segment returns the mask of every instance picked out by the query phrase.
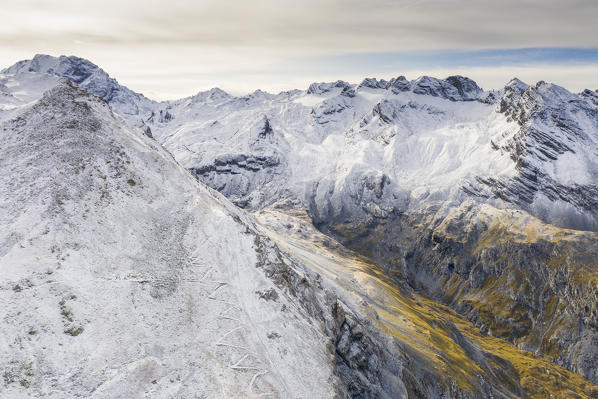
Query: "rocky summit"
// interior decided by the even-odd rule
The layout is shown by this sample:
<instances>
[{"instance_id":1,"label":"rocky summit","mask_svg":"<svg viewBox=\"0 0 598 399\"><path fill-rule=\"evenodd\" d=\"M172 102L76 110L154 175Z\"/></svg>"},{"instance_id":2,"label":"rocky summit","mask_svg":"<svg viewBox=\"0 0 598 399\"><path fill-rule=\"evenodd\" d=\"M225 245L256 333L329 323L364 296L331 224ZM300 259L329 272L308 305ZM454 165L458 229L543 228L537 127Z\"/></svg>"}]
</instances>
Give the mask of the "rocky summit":
<instances>
[{"instance_id":1,"label":"rocky summit","mask_svg":"<svg viewBox=\"0 0 598 399\"><path fill-rule=\"evenodd\" d=\"M259 91L237 97L216 88L180 100L156 102L123 86L96 65L78 57L38 55L0 71L0 274L0 397L93 398L598 398L598 94L590 89L577 94L547 82L528 84L514 78L499 90L486 91L464 76L378 79L368 78L357 84L340 80L276 94Z\"/></svg>"}]
</instances>

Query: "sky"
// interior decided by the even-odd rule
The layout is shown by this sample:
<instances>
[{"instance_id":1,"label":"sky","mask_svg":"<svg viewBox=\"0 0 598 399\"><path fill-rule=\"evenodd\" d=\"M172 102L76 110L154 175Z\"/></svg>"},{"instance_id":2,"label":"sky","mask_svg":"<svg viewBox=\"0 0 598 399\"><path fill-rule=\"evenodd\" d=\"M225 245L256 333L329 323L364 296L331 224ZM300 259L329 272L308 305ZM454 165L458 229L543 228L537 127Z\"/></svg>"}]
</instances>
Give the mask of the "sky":
<instances>
[{"instance_id":1,"label":"sky","mask_svg":"<svg viewBox=\"0 0 598 399\"><path fill-rule=\"evenodd\" d=\"M154 99L175 99L215 87L240 95L258 89L274 92L295 88L305 88L312 82L342 79L356 84L366 77L391 78L402 74L411 80L425 74L441 78L454 74L470 76L486 89L498 89L515 76L529 83L544 79L576 91L586 88L598 89L598 1L594 0L303 0L217 0L105 0L101 1L73 0L50 1L44 0L0 1L0 69L39 53L54 55L75 55L89 59L125 85Z\"/></svg>"}]
</instances>

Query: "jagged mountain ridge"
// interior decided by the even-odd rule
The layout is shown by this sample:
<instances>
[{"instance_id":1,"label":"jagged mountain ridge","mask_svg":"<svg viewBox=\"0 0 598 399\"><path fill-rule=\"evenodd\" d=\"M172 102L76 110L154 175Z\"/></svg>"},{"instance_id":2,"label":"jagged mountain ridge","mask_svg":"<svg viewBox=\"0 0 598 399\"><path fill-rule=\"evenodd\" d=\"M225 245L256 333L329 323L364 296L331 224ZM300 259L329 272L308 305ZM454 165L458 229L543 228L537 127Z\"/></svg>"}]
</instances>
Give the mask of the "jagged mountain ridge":
<instances>
[{"instance_id":1,"label":"jagged mountain ridge","mask_svg":"<svg viewBox=\"0 0 598 399\"><path fill-rule=\"evenodd\" d=\"M42 74L64 78L74 82L81 87L105 100L122 115L131 118L135 116L142 117L148 114L154 107L156 103L142 95L122 86L99 67L86 59L72 56L53 57L39 54L32 59L21 61L8 68L4 69L1 73L9 75Z\"/></svg>"},{"instance_id":2,"label":"jagged mountain ridge","mask_svg":"<svg viewBox=\"0 0 598 399\"><path fill-rule=\"evenodd\" d=\"M2 72L8 75L16 75L45 73L73 80L89 91L105 99L132 124L154 134L187 168L192 168L215 188L221 190L240 205L258 208L293 191L292 196L305 202L310 202L310 185L324 183L324 176L307 179L294 170L313 163L314 159L287 159L288 153L300 153L294 148L315 145L320 152L327 152L326 141L345 140L346 151L354 155L357 142L368 139L392 146L394 155L391 165L378 165L357 174L383 172L392 183L402 178L391 173L399 158L413 155L413 147L406 153L397 147L414 145L402 139L419 131L434 132L441 128L458 129L475 121L486 126L475 126L476 131L490 131L481 148L439 150L457 152L457 157L479 153L482 159L498 159L503 170L470 170L466 167L449 183L461 186L464 192L481 198L490 197L493 203L508 202L525 209L545 221L566 227L596 230L595 202L596 198L596 107L588 90L577 96L553 85L531 87L515 79L500 92L485 92L469 79L462 77L450 77L445 80L423 77L410 82L401 77L389 81L367 78L357 86L341 81L330 83L314 83L305 91L291 91L274 95L259 91L243 97L234 97L216 88L179 101L156 103L123 87L91 62L75 57L54 57L39 55L28 61L22 61ZM268 124L271 143L262 146L255 132ZM487 107L445 105L441 98L456 103L475 101ZM346 180L346 174L330 169L321 171L321 175L339 174L334 181ZM455 168L447 158L434 170ZM447 196L445 186L425 194ZM336 169L358 168L360 161L347 165L336 165ZM590 134L577 135L567 129L590 130ZM501 152L507 152L514 163L504 162ZM417 172L432 169L429 163L424 163ZM574 176L567 176L567 168L580 171ZM410 167L417 166L418 159L409 159ZM288 187L284 182L298 183L299 187ZM569 104L563 109L559 108L558 101ZM496 178L502 172L506 172L504 178ZM414 188L407 186L413 197ZM404 194L398 189L395 196ZM467 166L463 158L460 166ZM455 192L447 197L458 197Z\"/></svg>"},{"instance_id":3,"label":"jagged mountain ridge","mask_svg":"<svg viewBox=\"0 0 598 399\"><path fill-rule=\"evenodd\" d=\"M446 83L429 84L429 79L423 79L423 84L398 79L393 85L370 79L359 85L340 83L312 85L306 92L294 91L275 95L259 92L239 98L214 90L175 102L158 104L145 120L156 138L172 151L176 158L203 180L242 206L258 209L277 201L286 201L284 208L295 207L308 209L312 219L319 227L350 245L362 241L364 254L379 245L390 247L371 257L382 260L388 255L413 256L412 249L392 248L394 241L410 238L407 229L433 215L441 223L467 199L497 207L534 210L518 198L523 191L511 188L511 195L501 195L500 185L487 177L502 176L500 183L508 186L528 177L522 173L521 162L514 158L507 141L518 134L527 139L528 133L515 118L499 109L507 91L486 93L473 89L474 96L454 97L459 89L447 90ZM468 268L454 263L452 268L442 259L431 259L431 266L445 267L447 271L435 270L431 277L458 272L466 275ZM406 229L401 235L390 230L382 237L371 234L378 229L393 224L397 216L413 220L400 224ZM593 357L574 370L591 378ZM414 276L411 283L415 286L433 287L423 276ZM527 150L523 155L533 159L542 154L526 141ZM452 259L461 256L454 243L450 245ZM322 160L339 159L332 167L322 164ZM380 240L366 248L368 236ZM431 250L424 245L416 251L425 255ZM587 225L589 220L581 208L581 221ZM431 247L438 246L438 235L429 242ZM473 162L468 162L468 156L478 153ZM593 346L590 332L590 346L583 350L587 353ZM467 314L473 320L479 320L475 314ZM595 318L589 308L590 323ZM417 274L418 268L405 267ZM130 123L140 123L126 116ZM567 196L560 201L572 201Z\"/></svg>"}]
</instances>

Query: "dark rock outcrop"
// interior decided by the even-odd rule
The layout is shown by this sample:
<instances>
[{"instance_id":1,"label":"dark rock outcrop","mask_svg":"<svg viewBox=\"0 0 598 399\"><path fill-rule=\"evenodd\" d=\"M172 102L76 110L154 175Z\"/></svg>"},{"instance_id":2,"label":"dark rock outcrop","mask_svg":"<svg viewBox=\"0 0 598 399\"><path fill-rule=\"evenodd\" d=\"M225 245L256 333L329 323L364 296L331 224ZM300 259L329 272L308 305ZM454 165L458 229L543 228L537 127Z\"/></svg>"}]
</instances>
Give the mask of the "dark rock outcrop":
<instances>
[{"instance_id":1,"label":"dark rock outcrop","mask_svg":"<svg viewBox=\"0 0 598 399\"><path fill-rule=\"evenodd\" d=\"M468 78L460 76L451 76L444 80L424 76L412 82L412 91L417 94L426 95L437 97L445 98L452 101L473 101L478 99L482 95L483 91L474 81Z\"/></svg>"}]
</instances>

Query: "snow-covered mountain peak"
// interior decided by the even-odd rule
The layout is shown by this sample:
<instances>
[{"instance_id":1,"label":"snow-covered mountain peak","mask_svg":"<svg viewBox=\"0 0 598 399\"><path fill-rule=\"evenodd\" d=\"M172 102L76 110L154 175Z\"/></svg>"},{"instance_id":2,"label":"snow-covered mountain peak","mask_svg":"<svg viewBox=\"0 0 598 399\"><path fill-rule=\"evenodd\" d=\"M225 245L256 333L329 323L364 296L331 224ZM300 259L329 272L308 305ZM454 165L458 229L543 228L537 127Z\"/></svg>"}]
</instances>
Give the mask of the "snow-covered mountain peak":
<instances>
[{"instance_id":1,"label":"snow-covered mountain peak","mask_svg":"<svg viewBox=\"0 0 598 399\"><path fill-rule=\"evenodd\" d=\"M96 65L85 59L74 56L65 56L55 57L43 54L37 54L30 60L21 61L14 65L2 71L3 73L14 74L29 72L46 73L65 77L79 84L94 74L102 74L107 80L109 76Z\"/></svg>"},{"instance_id":2,"label":"snow-covered mountain peak","mask_svg":"<svg viewBox=\"0 0 598 399\"><path fill-rule=\"evenodd\" d=\"M332 89L337 88L344 89L353 87L347 82L340 80L335 81L337 82L327 82L313 83L309 86L307 90L307 94L322 94L330 92Z\"/></svg>"},{"instance_id":3,"label":"snow-covered mountain peak","mask_svg":"<svg viewBox=\"0 0 598 399\"><path fill-rule=\"evenodd\" d=\"M50 85L56 84L51 77L66 78L76 83L81 87L109 102L116 111L121 114L134 126L141 126L144 118L150 115L155 103L144 96L120 85L115 79L110 77L106 72L93 63L85 59L73 56L65 56L55 57L38 53L33 59L21 61L1 72L5 75L13 76L17 81L31 79L31 76L49 76ZM47 89L47 85L37 85L43 89L37 94L38 96Z\"/></svg>"},{"instance_id":4,"label":"snow-covered mountain peak","mask_svg":"<svg viewBox=\"0 0 598 399\"><path fill-rule=\"evenodd\" d=\"M539 81L532 88L528 88L528 91L532 90L539 94L542 98L545 104L549 103L553 106L557 106L564 102L566 103L574 101L580 101L580 96L577 94L571 92L561 86L543 81Z\"/></svg>"},{"instance_id":5,"label":"snow-covered mountain peak","mask_svg":"<svg viewBox=\"0 0 598 399\"><path fill-rule=\"evenodd\" d=\"M519 79L515 77L514 76L505 86L505 88L507 88L518 91L525 91L529 86L529 85Z\"/></svg>"},{"instance_id":6,"label":"snow-covered mountain peak","mask_svg":"<svg viewBox=\"0 0 598 399\"><path fill-rule=\"evenodd\" d=\"M453 75L455 76L450 76L444 80L449 83L456 88L460 96L465 100L473 100L478 98L483 91L483 89L478 86L476 82L469 78L458 75Z\"/></svg>"},{"instance_id":7,"label":"snow-covered mountain peak","mask_svg":"<svg viewBox=\"0 0 598 399\"><path fill-rule=\"evenodd\" d=\"M517 204L536 215L555 224L565 227L594 230L598 229L598 215L595 210L598 205L598 132L598 108L595 103L554 84L541 81L531 87L518 80L512 80L505 88L496 109L498 113L506 116L508 121L514 121L517 125L516 129L510 128L493 140L493 145L509 152L519 172L517 179L499 181L489 179L493 192L501 198Z\"/></svg>"},{"instance_id":8,"label":"snow-covered mountain peak","mask_svg":"<svg viewBox=\"0 0 598 399\"><path fill-rule=\"evenodd\" d=\"M217 87L213 88L208 91L208 98L213 99L220 99L233 97L230 94L223 90Z\"/></svg>"},{"instance_id":9,"label":"snow-covered mountain peak","mask_svg":"<svg viewBox=\"0 0 598 399\"><path fill-rule=\"evenodd\" d=\"M412 91L417 94L430 95L436 97L440 97L448 99L452 101L473 101L479 99L483 91L474 81L468 78L460 76L451 76L443 80L427 76L423 76L412 82Z\"/></svg>"},{"instance_id":10,"label":"snow-covered mountain peak","mask_svg":"<svg viewBox=\"0 0 598 399\"><path fill-rule=\"evenodd\" d=\"M260 103L265 101L269 101L275 99L277 95L265 91L258 89L239 98L241 101L252 104Z\"/></svg>"},{"instance_id":11,"label":"snow-covered mountain peak","mask_svg":"<svg viewBox=\"0 0 598 399\"><path fill-rule=\"evenodd\" d=\"M358 90L363 87L367 88L378 89L388 89L389 85L389 82L383 79L379 80L375 78L365 78L358 86L357 88Z\"/></svg>"},{"instance_id":12,"label":"snow-covered mountain peak","mask_svg":"<svg viewBox=\"0 0 598 399\"><path fill-rule=\"evenodd\" d=\"M416 94L425 95L447 99L451 101L473 101L478 100L482 101L484 92L474 81L466 77L455 75L444 79L440 79L427 76L423 76L412 81L408 81L404 76L400 76L387 81L383 79L367 78L357 85L353 85L343 81L339 81L327 83L314 83L309 86L307 94L313 94L320 95L332 92L333 89L339 89L339 94L346 95L352 97L358 92L365 90L380 90L389 91L396 95L402 92L410 91Z\"/></svg>"},{"instance_id":13,"label":"snow-covered mountain peak","mask_svg":"<svg viewBox=\"0 0 598 399\"><path fill-rule=\"evenodd\" d=\"M73 56L65 56L55 57L48 55L38 54L33 57L33 59L22 61L4 70L3 74L14 74L35 73L48 74L66 78L80 85L95 94L103 98L108 101L112 99L115 93L120 87L117 82L104 71L96 65L85 59Z\"/></svg>"},{"instance_id":14,"label":"snow-covered mountain peak","mask_svg":"<svg viewBox=\"0 0 598 399\"><path fill-rule=\"evenodd\" d=\"M186 99L175 101L178 102L187 101L191 104L203 103L216 104L221 104L234 98L234 97L225 91L217 87L211 89L206 91L202 91Z\"/></svg>"},{"instance_id":15,"label":"snow-covered mountain peak","mask_svg":"<svg viewBox=\"0 0 598 399\"><path fill-rule=\"evenodd\" d=\"M393 78L388 82L389 88L394 94L399 94L400 92L409 91L411 86L409 81L405 78L407 77L400 75L402 76L396 77L398 78Z\"/></svg>"},{"instance_id":16,"label":"snow-covered mountain peak","mask_svg":"<svg viewBox=\"0 0 598 399\"><path fill-rule=\"evenodd\" d=\"M572 126L567 126L566 121L575 124L582 121L577 120L579 116L586 115L589 125L579 131L580 137L585 135L581 130L587 131L591 133L596 125L592 120L596 112L595 104L583 101L586 96L591 98L591 94L575 94L556 84L539 81L534 86L529 86L518 80L513 80L504 88L498 111L510 115L521 124L529 123L532 119L546 122L550 119L552 123L557 123L557 128L576 129ZM580 110L581 114L577 115Z\"/></svg>"}]
</instances>

